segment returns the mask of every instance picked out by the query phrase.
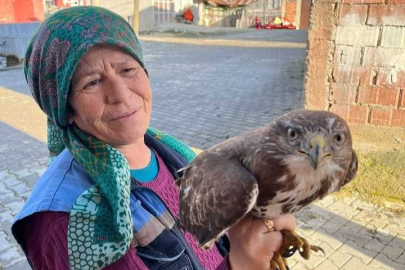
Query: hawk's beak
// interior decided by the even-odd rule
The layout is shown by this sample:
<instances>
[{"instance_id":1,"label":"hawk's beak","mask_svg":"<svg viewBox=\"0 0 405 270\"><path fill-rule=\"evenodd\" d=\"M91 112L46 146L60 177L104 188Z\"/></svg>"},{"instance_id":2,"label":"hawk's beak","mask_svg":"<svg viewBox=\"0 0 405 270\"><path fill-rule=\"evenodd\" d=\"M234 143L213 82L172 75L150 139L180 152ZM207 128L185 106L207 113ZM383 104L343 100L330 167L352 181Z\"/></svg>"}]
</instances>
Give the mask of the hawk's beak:
<instances>
[{"instance_id":1,"label":"hawk's beak","mask_svg":"<svg viewBox=\"0 0 405 270\"><path fill-rule=\"evenodd\" d=\"M322 154L323 150L325 147L326 143L323 137L318 135L317 135L312 138L311 139L309 143L310 148L309 151L310 162L312 166L314 169L315 170L317 169L319 161L319 157L320 157L324 156Z\"/></svg>"}]
</instances>

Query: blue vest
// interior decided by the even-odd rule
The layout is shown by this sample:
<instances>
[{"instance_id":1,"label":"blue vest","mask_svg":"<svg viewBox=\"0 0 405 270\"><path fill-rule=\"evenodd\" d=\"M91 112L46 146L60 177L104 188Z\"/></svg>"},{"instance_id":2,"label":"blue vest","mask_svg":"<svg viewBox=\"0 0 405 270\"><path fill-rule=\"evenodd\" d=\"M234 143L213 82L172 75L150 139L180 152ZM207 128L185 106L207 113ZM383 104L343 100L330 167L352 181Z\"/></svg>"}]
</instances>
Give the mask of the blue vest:
<instances>
[{"instance_id":1,"label":"blue vest","mask_svg":"<svg viewBox=\"0 0 405 270\"><path fill-rule=\"evenodd\" d=\"M130 204L133 222L134 235L141 235L137 244L137 254L149 269L158 269L175 270L179 269L190 270L203 268L184 238L183 234L178 228L173 218L165 204L156 193L149 189L136 184L133 178L131 190ZM93 180L74 159L70 152L65 149L51 164L47 170L37 182L27 202L15 218L12 227L12 233L26 254L26 248L22 233L24 224L23 219L35 213L46 211L57 211L69 213L76 199L86 190L95 184ZM146 133L145 138L146 144L155 150L163 160L175 179L179 177L177 170L187 165L187 161L180 155ZM221 242L218 247L223 256L228 252L229 248ZM158 226L159 234L151 237L148 231L155 231ZM147 226L157 226L151 229Z\"/></svg>"}]
</instances>

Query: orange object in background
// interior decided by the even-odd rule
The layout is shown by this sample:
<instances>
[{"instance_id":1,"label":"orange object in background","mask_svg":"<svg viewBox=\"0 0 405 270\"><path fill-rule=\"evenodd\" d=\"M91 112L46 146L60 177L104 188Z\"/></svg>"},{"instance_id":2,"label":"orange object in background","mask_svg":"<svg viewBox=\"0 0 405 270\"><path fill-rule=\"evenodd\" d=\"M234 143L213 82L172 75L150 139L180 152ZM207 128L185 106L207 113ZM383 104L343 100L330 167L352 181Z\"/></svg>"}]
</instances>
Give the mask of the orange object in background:
<instances>
[{"instance_id":1,"label":"orange object in background","mask_svg":"<svg viewBox=\"0 0 405 270\"><path fill-rule=\"evenodd\" d=\"M44 11L43 0L0 0L0 23L8 23L42 21L45 19Z\"/></svg>"},{"instance_id":2,"label":"orange object in background","mask_svg":"<svg viewBox=\"0 0 405 270\"><path fill-rule=\"evenodd\" d=\"M186 9L183 14L183 16L185 23L192 23L194 18L194 16L191 9Z\"/></svg>"}]
</instances>

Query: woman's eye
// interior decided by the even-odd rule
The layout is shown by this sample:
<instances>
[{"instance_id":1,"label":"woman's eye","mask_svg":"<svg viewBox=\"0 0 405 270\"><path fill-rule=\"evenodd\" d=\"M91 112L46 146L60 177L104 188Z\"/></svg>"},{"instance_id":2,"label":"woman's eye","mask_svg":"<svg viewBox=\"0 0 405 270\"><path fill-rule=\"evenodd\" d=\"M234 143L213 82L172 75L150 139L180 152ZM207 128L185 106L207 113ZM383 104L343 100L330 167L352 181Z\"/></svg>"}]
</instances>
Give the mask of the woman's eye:
<instances>
[{"instance_id":1,"label":"woman's eye","mask_svg":"<svg viewBox=\"0 0 405 270\"><path fill-rule=\"evenodd\" d=\"M89 86L94 86L98 84L99 82L99 80L95 80L91 81L88 85Z\"/></svg>"},{"instance_id":2,"label":"woman's eye","mask_svg":"<svg viewBox=\"0 0 405 270\"><path fill-rule=\"evenodd\" d=\"M127 73L133 73L138 69L134 68L127 68L122 70L124 71L122 72Z\"/></svg>"}]
</instances>

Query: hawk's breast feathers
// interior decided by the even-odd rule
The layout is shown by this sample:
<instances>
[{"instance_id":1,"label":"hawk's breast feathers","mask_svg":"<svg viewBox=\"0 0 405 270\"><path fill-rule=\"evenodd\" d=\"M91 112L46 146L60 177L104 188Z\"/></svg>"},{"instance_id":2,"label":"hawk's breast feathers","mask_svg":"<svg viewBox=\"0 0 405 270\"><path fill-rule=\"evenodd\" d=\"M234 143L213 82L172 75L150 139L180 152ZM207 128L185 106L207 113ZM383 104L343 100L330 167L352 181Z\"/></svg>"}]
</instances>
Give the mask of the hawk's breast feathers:
<instances>
[{"instance_id":1,"label":"hawk's breast feathers","mask_svg":"<svg viewBox=\"0 0 405 270\"><path fill-rule=\"evenodd\" d=\"M180 211L179 215L180 225L186 230L195 235L201 246L218 237L248 213L258 217L274 218L280 215L297 211L303 207L339 189L353 179L357 170L357 157L353 150L350 132L344 120L335 114L329 112L300 110L288 113L262 128L235 137L210 148L198 155L183 171L183 175L177 182L180 188Z\"/></svg>"}]
</instances>

